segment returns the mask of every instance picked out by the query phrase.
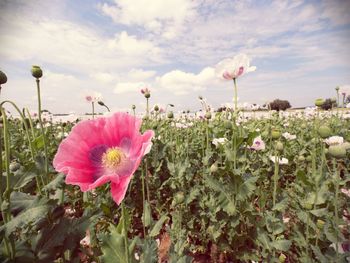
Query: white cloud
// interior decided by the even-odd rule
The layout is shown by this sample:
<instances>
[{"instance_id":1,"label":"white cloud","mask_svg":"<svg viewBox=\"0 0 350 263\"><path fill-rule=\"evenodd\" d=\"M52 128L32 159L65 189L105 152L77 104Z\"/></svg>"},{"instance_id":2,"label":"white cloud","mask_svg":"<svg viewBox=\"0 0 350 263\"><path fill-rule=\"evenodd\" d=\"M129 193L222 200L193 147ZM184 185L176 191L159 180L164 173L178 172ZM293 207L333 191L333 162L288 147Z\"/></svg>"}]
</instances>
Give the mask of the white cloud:
<instances>
[{"instance_id":1,"label":"white cloud","mask_svg":"<svg viewBox=\"0 0 350 263\"><path fill-rule=\"evenodd\" d=\"M204 90L207 87L212 84L212 82L216 80L214 68L210 67L206 67L198 74L189 73L178 70L174 70L165 74L160 77L156 78L156 85L164 89L170 90L173 94L178 95L182 95L190 93L194 91Z\"/></svg>"},{"instance_id":2,"label":"white cloud","mask_svg":"<svg viewBox=\"0 0 350 263\"><path fill-rule=\"evenodd\" d=\"M135 25L143 27L147 30L157 34L161 34L166 38L173 39L182 28L184 23L195 16L196 1L180 0L119 0L112 5L105 3L98 5L104 14L112 18L114 22L129 25Z\"/></svg>"},{"instance_id":3,"label":"white cloud","mask_svg":"<svg viewBox=\"0 0 350 263\"><path fill-rule=\"evenodd\" d=\"M115 94L132 93L140 92L141 88L142 88L147 85L143 82L120 82L115 86L114 90L113 90Z\"/></svg>"}]
</instances>

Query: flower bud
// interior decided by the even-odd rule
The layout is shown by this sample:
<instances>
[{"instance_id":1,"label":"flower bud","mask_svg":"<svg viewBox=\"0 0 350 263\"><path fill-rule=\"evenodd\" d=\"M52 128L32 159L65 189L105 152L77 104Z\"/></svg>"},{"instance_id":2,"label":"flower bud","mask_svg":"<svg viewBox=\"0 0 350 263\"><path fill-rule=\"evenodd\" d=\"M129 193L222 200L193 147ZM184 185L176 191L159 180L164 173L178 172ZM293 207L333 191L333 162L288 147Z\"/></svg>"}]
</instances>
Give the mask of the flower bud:
<instances>
[{"instance_id":1,"label":"flower bud","mask_svg":"<svg viewBox=\"0 0 350 263\"><path fill-rule=\"evenodd\" d=\"M212 114L211 116L211 112L206 112L205 117L205 118L209 120L210 118L211 120Z\"/></svg>"},{"instance_id":2,"label":"flower bud","mask_svg":"<svg viewBox=\"0 0 350 263\"><path fill-rule=\"evenodd\" d=\"M210 168L210 172L213 173L214 173L218 171L218 167L216 163L213 163Z\"/></svg>"},{"instance_id":3,"label":"flower bud","mask_svg":"<svg viewBox=\"0 0 350 263\"><path fill-rule=\"evenodd\" d=\"M174 115L172 111L170 111L169 113L168 111L167 117L170 119L174 118Z\"/></svg>"},{"instance_id":4,"label":"flower bud","mask_svg":"<svg viewBox=\"0 0 350 263\"><path fill-rule=\"evenodd\" d=\"M279 262L282 263L284 263L286 261L286 257L283 253L281 254L280 254L279 258Z\"/></svg>"},{"instance_id":5,"label":"flower bud","mask_svg":"<svg viewBox=\"0 0 350 263\"><path fill-rule=\"evenodd\" d=\"M275 128L274 127L271 131L271 135L273 139L277 139L280 138L281 134L280 130Z\"/></svg>"},{"instance_id":6,"label":"flower bud","mask_svg":"<svg viewBox=\"0 0 350 263\"><path fill-rule=\"evenodd\" d=\"M136 105L132 105L132 109L135 110L136 109Z\"/></svg>"},{"instance_id":7,"label":"flower bud","mask_svg":"<svg viewBox=\"0 0 350 263\"><path fill-rule=\"evenodd\" d=\"M317 227L320 229L324 229L323 228L325 224L326 223L322 220L318 219L316 225L317 223Z\"/></svg>"},{"instance_id":8,"label":"flower bud","mask_svg":"<svg viewBox=\"0 0 350 263\"><path fill-rule=\"evenodd\" d=\"M40 67L38 66L33 65L31 71L33 77L37 79L41 78L43 74L43 73Z\"/></svg>"},{"instance_id":9,"label":"flower bud","mask_svg":"<svg viewBox=\"0 0 350 263\"><path fill-rule=\"evenodd\" d=\"M325 125L321 125L323 126L320 126L318 132L321 138L328 138L332 133L332 131L330 127Z\"/></svg>"},{"instance_id":10,"label":"flower bud","mask_svg":"<svg viewBox=\"0 0 350 263\"><path fill-rule=\"evenodd\" d=\"M232 129L232 122L227 120L224 122L224 125L227 130L228 129Z\"/></svg>"},{"instance_id":11,"label":"flower bud","mask_svg":"<svg viewBox=\"0 0 350 263\"><path fill-rule=\"evenodd\" d=\"M321 98L317 99L315 101L315 106L320 107L324 104L324 100Z\"/></svg>"},{"instance_id":12,"label":"flower bud","mask_svg":"<svg viewBox=\"0 0 350 263\"><path fill-rule=\"evenodd\" d=\"M15 172L16 171L21 167L19 163L15 162L11 162L13 163L10 163L9 168L11 172Z\"/></svg>"},{"instance_id":13,"label":"flower bud","mask_svg":"<svg viewBox=\"0 0 350 263\"><path fill-rule=\"evenodd\" d=\"M282 142L278 141L276 144L276 150L281 152L282 150L283 152L284 147Z\"/></svg>"},{"instance_id":14,"label":"flower bud","mask_svg":"<svg viewBox=\"0 0 350 263\"><path fill-rule=\"evenodd\" d=\"M300 162L304 162L305 161L305 157L302 155L301 154L298 158L299 163Z\"/></svg>"},{"instance_id":15,"label":"flower bud","mask_svg":"<svg viewBox=\"0 0 350 263\"><path fill-rule=\"evenodd\" d=\"M6 74L1 71L0 72L0 85L5 84L7 82L7 78Z\"/></svg>"},{"instance_id":16,"label":"flower bud","mask_svg":"<svg viewBox=\"0 0 350 263\"><path fill-rule=\"evenodd\" d=\"M330 155L335 158L342 158L346 157L346 151L345 147L344 147L341 145L331 145L328 149L328 151L329 155Z\"/></svg>"},{"instance_id":17,"label":"flower bud","mask_svg":"<svg viewBox=\"0 0 350 263\"><path fill-rule=\"evenodd\" d=\"M181 192L177 192L174 197L174 202L175 204L179 204L183 203L185 198L184 193L180 191Z\"/></svg>"},{"instance_id":18,"label":"flower bud","mask_svg":"<svg viewBox=\"0 0 350 263\"><path fill-rule=\"evenodd\" d=\"M149 92L146 92L144 95L146 99L147 97L147 99L151 97L149 96L151 96Z\"/></svg>"},{"instance_id":19,"label":"flower bud","mask_svg":"<svg viewBox=\"0 0 350 263\"><path fill-rule=\"evenodd\" d=\"M307 163L308 162L311 162L312 160L311 154L310 156L309 154L306 158Z\"/></svg>"},{"instance_id":20,"label":"flower bud","mask_svg":"<svg viewBox=\"0 0 350 263\"><path fill-rule=\"evenodd\" d=\"M154 106L154 111L158 112L159 110L159 106L157 105Z\"/></svg>"}]
</instances>

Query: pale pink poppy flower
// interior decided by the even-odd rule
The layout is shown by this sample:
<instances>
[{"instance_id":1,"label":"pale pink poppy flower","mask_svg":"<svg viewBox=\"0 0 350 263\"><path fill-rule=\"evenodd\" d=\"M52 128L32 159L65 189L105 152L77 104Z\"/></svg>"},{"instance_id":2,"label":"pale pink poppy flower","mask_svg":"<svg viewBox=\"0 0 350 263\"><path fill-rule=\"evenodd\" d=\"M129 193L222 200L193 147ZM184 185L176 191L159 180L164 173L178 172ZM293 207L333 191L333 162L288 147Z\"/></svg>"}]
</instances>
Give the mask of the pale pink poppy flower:
<instances>
[{"instance_id":1,"label":"pale pink poppy flower","mask_svg":"<svg viewBox=\"0 0 350 263\"><path fill-rule=\"evenodd\" d=\"M91 97L93 96L87 95L85 98L87 102L92 102L93 98Z\"/></svg>"},{"instance_id":2,"label":"pale pink poppy flower","mask_svg":"<svg viewBox=\"0 0 350 263\"><path fill-rule=\"evenodd\" d=\"M253 66L250 66L250 61L249 57L245 54L239 54L232 58L225 59L218 63L215 70L217 76L224 79L229 80L235 79L249 72L255 71L257 67Z\"/></svg>"},{"instance_id":3,"label":"pale pink poppy flower","mask_svg":"<svg viewBox=\"0 0 350 263\"><path fill-rule=\"evenodd\" d=\"M141 125L141 120L125 113L116 113L110 117L103 117L93 120L88 120L78 123L72 130L67 138L63 140L59 147L53 162L56 171L66 174L66 184L78 185L83 192L91 190L108 182L111 182L111 192L113 200L119 205L125 196L128 185L134 173L140 164L142 157L150 151L152 144L151 140L154 135L153 130L148 130L144 134L140 134L139 130Z\"/></svg>"},{"instance_id":4,"label":"pale pink poppy flower","mask_svg":"<svg viewBox=\"0 0 350 263\"><path fill-rule=\"evenodd\" d=\"M264 150L265 148L265 144L263 140L262 141L261 136L257 136L259 137L256 137L253 141L252 145L249 148L253 150Z\"/></svg>"}]
</instances>

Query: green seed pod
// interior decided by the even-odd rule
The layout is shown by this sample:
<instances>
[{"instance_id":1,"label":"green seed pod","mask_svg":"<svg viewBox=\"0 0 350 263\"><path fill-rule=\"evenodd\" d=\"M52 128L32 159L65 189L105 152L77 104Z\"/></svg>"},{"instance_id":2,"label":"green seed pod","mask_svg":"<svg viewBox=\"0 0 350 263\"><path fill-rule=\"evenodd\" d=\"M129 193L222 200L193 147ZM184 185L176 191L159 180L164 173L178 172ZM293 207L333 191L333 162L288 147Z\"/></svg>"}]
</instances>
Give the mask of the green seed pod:
<instances>
[{"instance_id":1,"label":"green seed pod","mask_svg":"<svg viewBox=\"0 0 350 263\"><path fill-rule=\"evenodd\" d=\"M313 204L305 203L304 203L303 207L308 210L311 210L313 208L312 205Z\"/></svg>"},{"instance_id":2,"label":"green seed pod","mask_svg":"<svg viewBox=\"0 0 350 263\"><path fill-rule=\"evenodd\" d=\"M132 109L135 110L136 109L136 105L132 105Z\"/></svg>"},{"instance_id":3,"label":"green seed pod","mask_svg":"<svg viewBox=\"0 0 350 263\"><path fill-rule=\"evenodd\" d=\"M7 82L7 78L6 74L1 71L0 72L0 85L5 84Z\"/></svg>"},{"instance_id":4,"label":"green seed pod","mask_svg":"<svg viewBox=\"0 0 350 263\"><path fill-rule=\"evenodd\" d=\"M40 67L38 66L33 65L31 71L33 77L37 79L41 78L43 74L43 73Z\"/></svg>"},{"instance_id":5,"label":"green seed pod","mask_svg":"<svg viewBox=\"0 0 350 263\"><path fill-rule=\"evenodd\" d=\"M341 145L331 145L328 149L328 151L329 155L330 155L335 158L340 158L338 159L346 157L346 149Z\"/></svg>"},{"instance_id":6,"label":"green seed pod","mask_svg":"<svg viewBox=\"0 0 350 263\"><path fill-rule=\"evenodd\" d=\"M307 163L308 162L311 162L312 160L311 154L310 156L309 154L306 158Z\"/></svg>"},{"instance_id":7,"label":"green seed pod","mask_svg":"<svg viewBox=\"0 0 350 263\"><path fill-rule=\"evenodd\" d=\"M315 101L315 106L320 107L324 104L324 100L321 98L317 99Z\"/></svg>"},{"instance_id":8,"label":"green seed pod","mask_svg":"<svg viewBox=\"0 0 350 263\"><path fill-rule=\"evenodd\" d=\"M283 151L284 147L282 142L278 141L276 143L276 150L281 151L279 152Z\"/></svg>"},{"instance_id":9,"label":"green seed pod","mask_svg":"<svg viewBox=\"0 0 350 263\"><path fill-rule=\"evenodd\" d=\"M210 168L210 172L213 173L214 173L218 171L218 167L216 163L213 163Z\"/></svg>"},{"instance_id":10,"label":"green seed pod","mask_svg":"<svg viewBox=\"0 0 350 263\"><path fill-rule=\"evenodd\" d=\"M307 127L307 126L304 122L303 125L302 123L300 127L303 129L306 129Z\"/></svg>"},{"instance_id":11,"label":"green seed pod","mask_svg":"<svg viewBox=\"0 0 350 263\"><path fill-rule=\"evenodd\" d=\"M158 112L159 110L159 106L157 105L154 106L154 111Z\"/></svg>"},{"instance_id":12,"label":"green seed pod","mask_svg":"<svg viewBox=\"0 0 350 263\"><path fill-rule=\"evenodd\" d=\"M146 99L147 97L147 99L151 97L149 96L151 96L149 92L146 92L144 95Z\"/></svg>"},{"instance_id":13,"label":"green seed pod","mask_svg":"<svg viewBox=\"0 0 350 263\"><path fill-rule=\"evenodd\" d=\"M330 127L325 125L321 125L323 126L320 126L318 132L321 138L325 138L329 137L332 133L332 131Z\"/></svg>"},{"instance_id":14,"label":"green seed pod","mask_svg":"<svg viewBox=\"0 0 350 263\"><path fill-rule=\"evenodd\" d=\"M271 131L271 135L273 139L277 139L280 138L281 134L280 130L275 128L274 127Z\"/></svg>"},{"instance_id":15,"label":"green seed pod","mask_svg":"<svg viewBox=\"0 0 350 263\"><path fill-rule=\"evenodd\" d=\"M168 112L167 116L169 119L173 119L174 117L174 115L172 111Z\"/></svg>"}]
</instances>

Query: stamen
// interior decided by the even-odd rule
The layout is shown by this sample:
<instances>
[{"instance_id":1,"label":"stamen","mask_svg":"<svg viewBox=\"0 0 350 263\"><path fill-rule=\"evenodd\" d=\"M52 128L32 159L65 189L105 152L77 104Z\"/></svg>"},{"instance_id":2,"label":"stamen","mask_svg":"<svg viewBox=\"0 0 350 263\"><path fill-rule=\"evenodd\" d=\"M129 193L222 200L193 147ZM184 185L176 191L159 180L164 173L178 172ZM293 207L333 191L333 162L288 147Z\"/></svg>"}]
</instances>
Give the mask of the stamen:
<instances>
[{"instance_id":1,"label":"stamen","mask_svg":"<svg viewBox=\"0 0 350 263\"><path fill-rule=\"evenodd\" d=\"M122 151L122 150L116 147L112 148L110 148L103 154L102 159L102 163L105 168L111 169L115 169L118 167L125 157L125 155Z\"/></svg>"}]
</instances>

